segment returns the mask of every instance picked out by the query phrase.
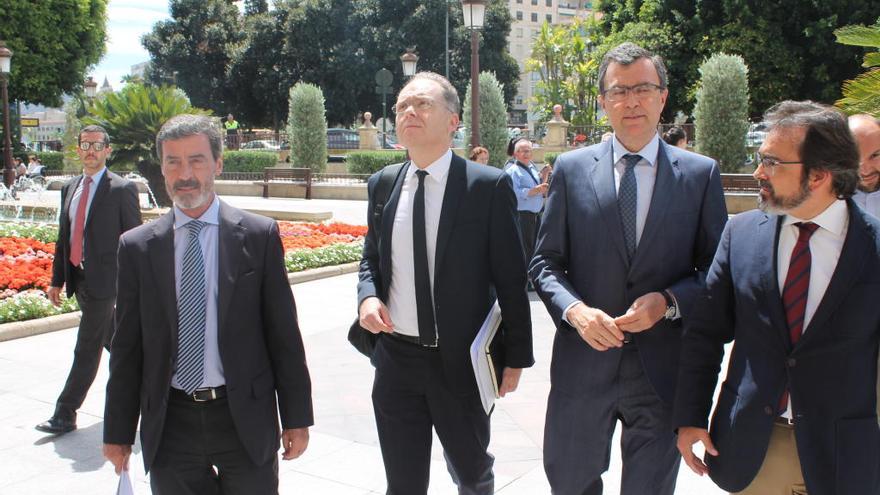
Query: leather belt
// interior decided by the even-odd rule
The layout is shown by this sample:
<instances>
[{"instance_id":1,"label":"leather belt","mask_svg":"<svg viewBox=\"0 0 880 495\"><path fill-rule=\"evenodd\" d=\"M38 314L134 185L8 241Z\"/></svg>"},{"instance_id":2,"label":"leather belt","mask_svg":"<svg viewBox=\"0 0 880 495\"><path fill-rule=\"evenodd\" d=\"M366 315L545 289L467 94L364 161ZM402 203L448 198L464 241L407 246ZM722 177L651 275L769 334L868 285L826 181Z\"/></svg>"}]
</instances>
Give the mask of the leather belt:
<instances>
[{"instance_id":1,"label":"leather belt","mask_svg":"<svg viewBox=\"0 0 880 495\"><path fill-rule=\"evenodd\" d=\"M227 392L226 385L214 388L206 388L198 389L189 394L181 390L171 387L171 393L173 397L193 402L207 402L223 398L227 396Z\"/></svg>"},{"instance_id":2,"label":"leather belt","mask_svg":"<svg viewBox=\"0 0 880 495\"><path fill-rule=\"evenodd\" d=\"M436 342L432 344L422 344L420 337L415 336L411 336L393 332L384 334L398 341L417 346L428 349L438 349L438 343Z\"/></svg>"}]
</instances>

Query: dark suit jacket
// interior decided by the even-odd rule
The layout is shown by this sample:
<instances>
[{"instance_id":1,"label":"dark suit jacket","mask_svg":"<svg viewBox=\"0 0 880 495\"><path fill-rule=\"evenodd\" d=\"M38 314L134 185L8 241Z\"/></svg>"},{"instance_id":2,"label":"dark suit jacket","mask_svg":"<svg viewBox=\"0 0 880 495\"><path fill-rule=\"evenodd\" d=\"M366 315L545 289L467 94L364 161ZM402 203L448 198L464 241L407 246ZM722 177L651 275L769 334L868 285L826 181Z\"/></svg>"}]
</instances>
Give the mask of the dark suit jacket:
<instances>
[{"instance_id":1,"label":"dark suit jacket","mask_svg":"<svg viewBox=\"0 0 880 495\"><path fill-rule=\"evenodd\" d=\"M275 221L233 208L221 202L219 218L218 329L219 349L227 387L229 408L241 442L254 462L261 466L277 453L279 446L278 410L285 430L313 425L310 380L297 321L295 305L283 262L283 248ZM139 413L141 417L141 439L146 470L153 462L162 436L177 345L177 305L174 275L173 212L127 233L119 242L119 273L115 336L112 342L105 411L104 443L133 444Z\"/></svg>"},{"instance_id":2,"label":"dark suit jacket","mask_svg":"<svg viewBox=\"0 0 880 495\"><path fill-rule=\"evenodd\" d=\"M756 210L736 216L728 224L706 282L706 294L686 326L674 416L674 426L706 427L725 343L735 340L726 379L722 385L710 431L720 456L707 458L711 478L724 490L741 491L754 479L764 459L778 405L786 383L790 383L790 396L795 414L795 431L797 446L807 490L812 495L880 493L880 431L875 414L878 346L880 335L880 222L849 202L849 226L838 263L822 300L798 344L792 349L778 285L776 260L781 217Z\"/></svg>"},{"instance_id":3,"label":"dark suit jacket","mask_svg":"<svg viewBox=\"0 0 880 495\"><path fill-rule=\"evenodd\" d=\"M533 365L530 311L526 288L525 262L519 233L516 200L509 177L501 170L467 161L453 154L442 205L436 244L433 296L440 345L439 349L449 385L464 395L478 393L468 350L497 296L505 325L504 341L507 367L522 368ZM358 305L367 297L376 296L386 302L391 281L391 235L405 171L398 175L389 201L381 213L382 232L377 232L373 215L378 201L374 194L379 174L372 176L368 184L370 217L359 274Z\"/></svg>"},{"instance_id":4,"label":"dark suit jacket","mask_svg":"<svg viewBox=\"0 0 880 495\"><path fill-rule=\"evenodd\" d=\"M642 235L631 264L627 259L614 182L611 141L565 153L557 159L534 258L530 266L530 274L559 331L555 339L551 371L553 387L571 394L590 393L617 373L621 350L595 351L563 320L563 312L571 303L580 300L615 317L623 314L635 299L647 293L667 289L674 294L682 314L687 317L710 264L726 219L726 211L718 168L712 159L660 143L654 191ZM646 374L661 399L668 403L673 400L681 333L681 321L661 319L651 330L633 334Z\"/></svg>"},{"instance_id":5,"label":"dark suit jacket","mask_svg":"<svg viewBox=\"0 0 880 495\"><path fill-rule=\"evenodd\" d=\"M116 288L117 261L116 257L119 238L122 233L141 224L141 215L136 184L124 179L107 169L100 182L91 186L96 188L84 227L84 276L91 295L97 298L114 298ZM70 252L70 235L73 227L69 218L70 203L75 189L83 179L81 175L68 181L61 189L61 209L51 285L58 288L66 284L67 297L72 296L76 290L76 281L71 277L69 260Z\"/></svg>"}]
</instances>

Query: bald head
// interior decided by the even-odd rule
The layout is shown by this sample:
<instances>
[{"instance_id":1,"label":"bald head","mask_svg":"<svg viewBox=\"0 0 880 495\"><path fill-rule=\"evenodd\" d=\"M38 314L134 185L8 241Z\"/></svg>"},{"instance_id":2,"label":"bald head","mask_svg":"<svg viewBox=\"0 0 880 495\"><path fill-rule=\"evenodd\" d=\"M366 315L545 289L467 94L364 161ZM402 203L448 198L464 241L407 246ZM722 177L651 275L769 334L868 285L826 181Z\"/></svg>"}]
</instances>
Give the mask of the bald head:
<instances>
[{"instance_id":1,"label":"bald head","mask_svg":"<svg viewBox=\"0 0 880 495\"><path fill-rule=\"evenodd\" d=\"M860 114L849 117L848 123L859 149L860 163L859 173L860 177L859 190L869 193L880 190L880 120L870 115L864 114Z\"/></svg>"}]
</instances>

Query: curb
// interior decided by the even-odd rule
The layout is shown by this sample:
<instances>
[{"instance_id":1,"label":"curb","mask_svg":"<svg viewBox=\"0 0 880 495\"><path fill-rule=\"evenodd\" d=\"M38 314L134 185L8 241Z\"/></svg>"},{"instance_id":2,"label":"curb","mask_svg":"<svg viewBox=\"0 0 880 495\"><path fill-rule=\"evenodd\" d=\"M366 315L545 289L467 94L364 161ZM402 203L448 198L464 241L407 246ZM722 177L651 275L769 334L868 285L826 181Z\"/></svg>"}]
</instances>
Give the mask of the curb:
<instances>
[{"instance_id":1,"label":"curb","mask_svg":"<svg viewBox=\"0 0 880 495\"><path fill-rule=\"evenodd\" d=\"M78 326L81 318L81 312L75 312L24 321L0 324L0 342L22 338L66 329ZM318 268L288 274L288 280L291 285L327 278L358 271L359 262L353 262L345 264Z\"/></svg>"}]
</instances>

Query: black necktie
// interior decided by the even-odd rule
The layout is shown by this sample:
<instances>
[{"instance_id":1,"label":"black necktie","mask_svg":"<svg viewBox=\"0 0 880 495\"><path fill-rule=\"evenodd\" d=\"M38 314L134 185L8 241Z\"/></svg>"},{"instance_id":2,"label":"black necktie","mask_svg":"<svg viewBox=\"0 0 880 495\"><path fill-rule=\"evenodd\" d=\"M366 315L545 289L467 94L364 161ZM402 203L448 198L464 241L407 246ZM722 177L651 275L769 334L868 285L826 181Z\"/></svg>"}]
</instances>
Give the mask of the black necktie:
<instances>
[{"instance_id":1,"label":"black necktie","mask_svg":"<svg viewBox=\"0 0 880 495\"><path fill-rule=\"evenodd\" d=\"M436 341L435 336L435 321L432 300L426 240L425 217L425 200L424 181L429 172L422 170L415 171L418 178L418 186L415 194L413 206L413 248L415 288L420 342L424 345L434 345Z\"/></svg>"}]
</instances>

